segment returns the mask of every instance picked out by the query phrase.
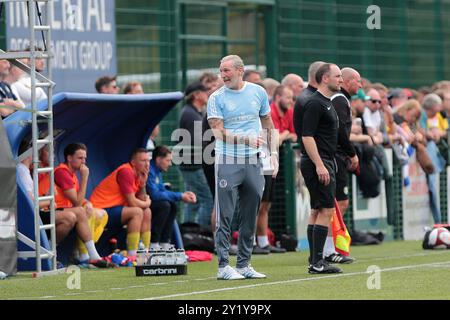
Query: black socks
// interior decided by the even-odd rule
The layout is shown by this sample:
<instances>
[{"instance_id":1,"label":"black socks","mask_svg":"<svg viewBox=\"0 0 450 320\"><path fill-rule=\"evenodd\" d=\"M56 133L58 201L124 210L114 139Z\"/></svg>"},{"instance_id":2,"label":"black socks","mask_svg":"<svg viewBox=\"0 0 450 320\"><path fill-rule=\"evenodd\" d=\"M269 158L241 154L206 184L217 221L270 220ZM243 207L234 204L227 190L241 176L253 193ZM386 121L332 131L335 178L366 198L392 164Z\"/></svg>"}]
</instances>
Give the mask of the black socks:
<instances>
[{"instance_id":1,"label":"black socks","mask_svg":"<svg viewBox=\"0 0 450 320\"><path fill-rule=\"evenodd\" d=\"M314 264L323 259L323 251L326 240L328 233L328 227L326 226L319 225L315 224L313 228L312 235L313 242L311 260L312 258L312 264ZM308 224L308 230L310 226Z\"/></svg>"},{"instance_id":2,"label":"black socks","mask_svg":"<svg viewBox=\"0 0 450 320\"><path fill-rule=\"evenodd\" d=\"M308 224L307 229L307 237L309 245L310 256L309 257L309 262L311 265L313 258L313 235L314 225Z\"/></svg>"}]
</instances>

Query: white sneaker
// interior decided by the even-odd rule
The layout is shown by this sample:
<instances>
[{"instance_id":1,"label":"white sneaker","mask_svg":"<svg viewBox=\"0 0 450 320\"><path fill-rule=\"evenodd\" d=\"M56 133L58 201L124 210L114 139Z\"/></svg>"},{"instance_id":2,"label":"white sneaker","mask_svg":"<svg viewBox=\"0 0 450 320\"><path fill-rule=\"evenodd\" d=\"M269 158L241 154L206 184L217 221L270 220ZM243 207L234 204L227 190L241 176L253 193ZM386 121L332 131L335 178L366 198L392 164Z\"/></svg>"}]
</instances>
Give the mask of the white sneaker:
<instances>
[{"instance_id":1,"label":"white sneaker","mask_svg":"<svg viewBox=\"0 0 450 320\"><path fill-rule=\"evenodd\" d=\"M263 274L256 271L250 265L244 268L236 268L236 271L241 275L248 279L259 279L266 278L266 275Z\"/></svg>"},{"instance_id":2,"label":"white sneaker","mask_svg":"<svg viewBox=\"0 0 450 320\"><path fill-rule=\"evenodd\" d=\"M217 279L220 280L238 280L245 279L245 277L237 272L235 269L228 265L227 266L223 268L219 268L217 275Z\"/></svg>"}]
</instances>

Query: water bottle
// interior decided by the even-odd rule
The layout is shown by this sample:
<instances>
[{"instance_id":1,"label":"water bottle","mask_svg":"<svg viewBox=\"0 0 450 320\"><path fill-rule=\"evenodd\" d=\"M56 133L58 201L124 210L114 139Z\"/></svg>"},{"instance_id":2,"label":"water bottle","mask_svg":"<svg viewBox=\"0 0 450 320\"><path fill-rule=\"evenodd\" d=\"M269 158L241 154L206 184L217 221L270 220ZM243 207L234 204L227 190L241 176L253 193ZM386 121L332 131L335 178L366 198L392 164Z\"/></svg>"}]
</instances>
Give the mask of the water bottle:
<instances>
[{"instance_id":1,"label":"water bottle","mask_svg":"<svg viewBox=\"0 0 450 320\"><path fill-rule=\"evenodd\" d=\"M146 250L138 250L137 253L137 257L136 261L138 266L146 265L148 261L149 257L149 252Z\"/></svg>"},{"instance_id":2,"label":"water bottle","mask_svg":"<svg viewBox=\"0 0 450 320\"><path fill-rule=\"evenodd\" d=\"M152 258L153 264L158 265L164 265L165 263L165 250L157 250L154 255L153 260Z\"/></svg>"},{"instance_id":3,"label":"water bottle","mask_svg":"<svg viewBox=\"0 0 450 320\"><path fill-rule=\"evenodd\" d=\"M147 265L155 265L156 263L156 250L154 248L150 248L149 255L147 263Z\"/></svg>"},{"instance_id":4,"label":"water bottle","mask_svg":"<svg viewBox=\"0 0 450 320\"><path fill-rule=\"evenodd\" d=\"M182 265L187 264L187 261L184 249L177 249L176 252L176 259L175 263L178 265Z\"/></svg>"},{"instance_id":5,"label":"water bottle","mask_svg":"<svg viewBox=\"0 0 450 320\"><path fill-rule=\"evenodd\" d=\"M176 261L176 252L174 248L173 247L169 249L166 254L166 264L169 265L174 265Z\"/></svg>"}]
</instances>

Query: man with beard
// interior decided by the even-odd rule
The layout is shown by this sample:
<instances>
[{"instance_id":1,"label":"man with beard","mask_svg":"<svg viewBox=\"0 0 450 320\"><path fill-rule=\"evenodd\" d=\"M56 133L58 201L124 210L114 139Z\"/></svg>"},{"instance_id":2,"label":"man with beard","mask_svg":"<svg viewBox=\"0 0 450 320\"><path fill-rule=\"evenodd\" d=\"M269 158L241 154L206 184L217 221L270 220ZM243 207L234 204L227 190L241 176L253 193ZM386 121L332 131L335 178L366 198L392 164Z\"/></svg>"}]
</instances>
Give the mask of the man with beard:
<instances>
[{"instance_id":1,"label":"man with beard","mask_svg":"<svg viewBox=\"0 0 450 320\"><path fill-rule=\"evenodd\" d=\"M20 108L24 108L24 103L18 98L16 94L14 94L12 89L10 85L4 81L9 74L10 68L11 66L8 60L1 59L0 62L0 114L1 118L5 118L14 112L16 110L7 108L8 107Z\"/></svg>"},{"instance_id":2,"label":"man with beard","mask_svg":"<svg viewBox=\"0 0 450 320\"><path fill-rule=\"evenodd\" d=\"M295 98L296 98L300 95L304 88L304 81L299 75L291 73L289 74L288 74L282 79L281 84L286 86L290 88L293 92Z\"/></svg>"},{"instance_id":3,"label":"man with beard","mask_svg":"<svg viewBox=\"0 0 450 320\"><path fill-rule=\"evenodd\" d=\"M312 95L316 92L318 84L315 79L315 74L316 76L317 70L326 62L320 61L315 61L309 66L308 73L308 85L295 100L295 104L293 113L294 113L293 117L294 127L296 129L301 127L300 118L300 110L306 103ZM300 137L300 134L297 130L296 134Z\"/></svg>"},{"instance_id":4,"label":"man with beard","mask_svg":"<svg viewBox=\"0 0 450 320\"><path fill-rule=\"evenodd\" d=\"M78 235L77 244L80 265L93 264L100 267L104 267L108 266L105 260L100 258L95 248L95 242L99 239L108 220L107 213L103 210L95 208L92 203L86 200L86 193L89 174L89 169L87 165L87 146L81 143L71 143L64 148L64 157L65 161L59 164L54 171L55 195L55 207L65 213L68 211L75 213L78 222L77 231ZM80 180L78 179L77 172L80 176Z\"/></svg>"},{"instance_id":5,"label":"man with beard","mask_svg":"<svg viewBox=\"0 0 450 320\"><path fill-rule=\"evenodd\" d=\"M103 208L109 215L108 226L114 226L127 225L127 238L128 262L135 263L139 242L141 239L145 249L149 249L151 236L151 212L150 208L151 202L150 198L145 189L150 167L150 158L146 149L142 148L136 148L131 155L130 161L121 165L105 178L100 183L93 191L90 199L93 205L98 208Z\"/></svg>"},{"instance_id":6,"label":"man with beard","mask_svg":"<svg viewBox=\"0 0 450 320\"><path fill-rule=\"evenodd\" d=\"M249 278L265 278L265 275L254 270L250 264L256 225L256 218L263 191L264 183L261 160L258 155L264 140L261 136L262 130L273 131L273 123L271 119L268 98L264 89L260 86L243 80L244 64L241 58L235 54L222 58L220 65L220 75L224 82L224 86L213 93L208 100L208 121L216 138L216 208L217 224L215 237L219 268L216 279L227 280L235 280ZM239 230L238 249L236 270L229 265L229 253L231 230L231 224L236 205L239 205ZM268 135L268 143L274 178L278 171L278 153L276 149L276 144L272 142L271 131Z\"/></svg>"},{"instance_id":7,"label":"man with beard","mask_svg":"<svg viewBox=\"0 0 450 320\"><path fill-rule=\"evenodd\" d=\"M317 70L316 77L318 89L300 110L300 127L295 130L301 134L300 144L302 153L301 162L301 171L310 194L311 212L308 223L307 234L310 251L310 264L308 270L310 274L341 273L340 269L329 264L323 257L323 251L328 232L328 227L335 210L334 202L336 189L336 181L335 176L336 166L334 158L337 146L339 119L330 99L334 94L340 91L343 80L340 68L336 64L325 63Z\"/></svg>"},{"instance_id":8,"label":"man with beard","mask_svg":"<svg viewBox=\"0 0 450 320\"><path fill-rule=\"evenodd\" d=\"M288 86L280 85L274 90L274 99L271 105L271 114L275 129L279 130L279 145L288 140L295 142L297 141L297 136L294 129L293 120L293 109L294 101L293 92ZM257 219L257 244L258 248L254 248L253 253L258 253L262 250L269 251L266 253L283 253L287 251L283 248L280 248L273 246L269 243L267 234L268 228L268 217L271 204L274 201L275 193L274 187L276 178L269 175L265 175L265 187Z\"/></svg>"}]
</instances>

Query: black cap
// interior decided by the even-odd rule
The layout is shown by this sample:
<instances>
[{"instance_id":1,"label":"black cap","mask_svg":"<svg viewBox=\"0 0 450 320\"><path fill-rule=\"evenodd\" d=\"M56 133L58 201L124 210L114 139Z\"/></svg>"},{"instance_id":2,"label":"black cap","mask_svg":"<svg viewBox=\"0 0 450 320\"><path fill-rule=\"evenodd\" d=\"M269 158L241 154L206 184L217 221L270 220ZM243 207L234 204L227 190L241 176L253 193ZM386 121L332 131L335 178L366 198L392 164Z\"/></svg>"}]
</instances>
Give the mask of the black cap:
<instances>
[{"instance_id":1,"label":"black cap","mask_svg":"<svg viewBox=\"0 0 450 320\"><path fill-rule=\"evenodd\" d=\"M185 96L187 96L192 93L196 91L208 91L208 88L201 83L201 81L195 81L189 84L188 84L185 90Z\"/></svg>"}]
</instances>

